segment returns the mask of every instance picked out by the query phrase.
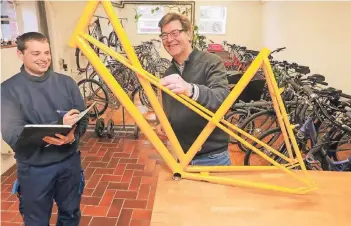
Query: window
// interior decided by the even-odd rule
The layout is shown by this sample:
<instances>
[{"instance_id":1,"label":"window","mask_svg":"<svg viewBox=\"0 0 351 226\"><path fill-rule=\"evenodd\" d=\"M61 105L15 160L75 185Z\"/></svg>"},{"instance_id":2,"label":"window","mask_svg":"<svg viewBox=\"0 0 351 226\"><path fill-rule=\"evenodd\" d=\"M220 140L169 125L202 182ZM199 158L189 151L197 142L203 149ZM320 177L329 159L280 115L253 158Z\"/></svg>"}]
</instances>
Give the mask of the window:
<instances>
[{"instance_id":1,"label":"window","mask_svg":"<svg viewBox=\"0 0 351 226\"><path fill-rule=\"evenodd\" d=\"M227 11L226 7L218 6L200 6L200 12L199 33L202 34L225 34L226 30L226 21Z\"/></svg>"},{"instance_id":2,"label":"window","mask_svg":"<svg viewBox=\"0 0 351 226\"><path fill-rule=\"evenodd\" d=\"M17 23L16 12L15 4L11 1L7 0L2 0L1 3L1 26L0 39L6 42L11 41L15 41L19 34Z\"/></svg>"},{"instance_id":3,"label":"window","mask_svg":"<svg viewBox=\"0 0 351 226\"><path fill-rule=\"evenodd\" d=\"M158 22L160 21L164 14L164 7L160 6L151 6L144 5L146 6L138 6L137 9L137 14L142 16L138 17L137 28L137 33L140 34L158 34L160 33L160 29L158 26Z\"/></svg>"}]
</instances>

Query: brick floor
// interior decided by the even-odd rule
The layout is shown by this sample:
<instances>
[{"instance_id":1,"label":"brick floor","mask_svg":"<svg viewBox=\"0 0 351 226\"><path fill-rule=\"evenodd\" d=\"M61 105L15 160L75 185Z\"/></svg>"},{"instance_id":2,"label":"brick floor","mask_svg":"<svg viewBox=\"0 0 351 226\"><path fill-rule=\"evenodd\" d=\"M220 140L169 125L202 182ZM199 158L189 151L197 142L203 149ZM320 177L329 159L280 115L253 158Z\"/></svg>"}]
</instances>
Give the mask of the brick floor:
<instances>
[{"instance_id":1,"label":"brick floor","mask_svg":"<svg viewBox=\"0 0 351 226\"><path fill-rule=\"evenodd\" d=\"M148 226L150 223L157 183L157 178L160 167L164 164L156 150L146 138L141 135L139 139L135 140L130 138L119 138L109 139L106 137L99 138L92 132L87 132L81 140L80 148L82 153L82 164L85 170L86 184L81 204L82 217L80 226L93 226L97 225L110 226ZM21 217L18 211L18 204L17 197L11 194L12 185L16 177L16 166L13 166L1 176L1 226L8 226L24 225ZM230 146L232 165L242 165L244 154L232 146ZM57 209L54 203L51 225L55 225L57 218Z\"/></svg>"},{"instance_id":2,"label":"brick floor","mask_svg":"<svg viewBox=\"0 0 351 226\"><path fill-rule=\"evenodd\" d=\"M86 185L81 204L82 218L80 225L85 226L90 226L101 225L108 226L112 225L121 226L125 226L150 225L151 216L156 189L158 172L162 163L158 154L152 145L144 138L136 140L128 138L116 138L112 139L102 138L98 138L91 132L87 132L81 141L82 160L82 164L85 170L86 181ZM22 220L18 210L18 204L17 197L11 194L12 185L16 177L16 167L13 166L1 176L1 225L5 226L9 225L22 225ZM56 223L57 215L57 209L54 203L51 221L52 226Z\"/></svg>"}]
</instances>

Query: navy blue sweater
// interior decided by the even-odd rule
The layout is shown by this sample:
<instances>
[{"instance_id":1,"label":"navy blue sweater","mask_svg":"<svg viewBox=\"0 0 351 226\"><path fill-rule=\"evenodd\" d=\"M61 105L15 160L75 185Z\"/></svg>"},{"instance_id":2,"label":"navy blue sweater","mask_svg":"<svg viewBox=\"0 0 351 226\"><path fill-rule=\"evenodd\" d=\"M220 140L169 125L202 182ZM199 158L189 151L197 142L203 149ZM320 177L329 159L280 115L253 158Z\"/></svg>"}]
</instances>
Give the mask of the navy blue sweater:
<instances>
[{"instance_id":1,"label":"navy blue sweater","mask_svg":"<svg viewBox=\"0 0 351 226\"><path fill-rule=\"evenodd\" d=\"M79 143L79 138L85 133L88 123L87 116L80 120L75 132L75 142L71 144L67 144L59 146L51 145L47 147L45 142L33 147L22 149L17 148L16 145L18 138L25 125L30 124L62 124L62 117L57 114L56 110L67 110L76 109L82 112L85 108L85 104L77 85L71 77L48 70L43 76L40 77L29 75L22 65L21 72L15 75L1 84L1 131L3 139L14 151L16 160L25 163L32 165L47 165L62 161L77 151Z\"/></svg>"}]
</instances>

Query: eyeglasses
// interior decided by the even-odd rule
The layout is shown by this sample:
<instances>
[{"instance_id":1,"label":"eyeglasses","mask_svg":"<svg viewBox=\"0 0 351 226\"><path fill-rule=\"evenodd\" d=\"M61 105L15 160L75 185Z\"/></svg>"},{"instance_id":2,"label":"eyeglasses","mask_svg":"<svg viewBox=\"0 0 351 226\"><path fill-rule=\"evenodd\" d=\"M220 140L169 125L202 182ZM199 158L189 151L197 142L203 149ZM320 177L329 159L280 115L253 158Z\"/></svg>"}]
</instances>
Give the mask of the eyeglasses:
<instances>
[{"instance_id":1,"label":"eyeglasses","mask_svg":"<svg viewBox=\"0 0 351 226\"><path fill-rule=\"evenodd\" d=\"M180 30L176 29L178 30L174 30L168 33L163 33L158 36L163 40L166 40L168 37L168 35L171 35L172 38L175 38L179 36L180 32L185 31L182 29Z\"/></svg>"}]
</instances>

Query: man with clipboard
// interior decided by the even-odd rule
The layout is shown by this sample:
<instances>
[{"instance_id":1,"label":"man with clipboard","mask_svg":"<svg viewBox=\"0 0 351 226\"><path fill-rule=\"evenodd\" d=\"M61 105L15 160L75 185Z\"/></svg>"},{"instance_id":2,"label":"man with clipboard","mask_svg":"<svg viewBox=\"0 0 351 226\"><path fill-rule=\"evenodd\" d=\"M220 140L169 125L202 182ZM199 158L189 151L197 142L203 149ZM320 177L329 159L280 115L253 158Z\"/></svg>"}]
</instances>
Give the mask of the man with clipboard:
<instances>
[{"instance_id":1,"label":"man with clipboard","mask_svg":"<svg viewBox=\"0 0 351 226\"><path fill-rule=\"evenodd\" d=\"M84 177L79 148L79 140L85 132L88 124L87 114L78 121L79 113L86 109L84 101L77 85L71 77L50 70L51 57L48 39L40 33L34 32L28 32L17 38L17 56L24 62L20 72L1 84L1 131L3 139L14 150L17 168L17 178L13 191L17 193L20 201L20 211L26 226L49 225L53 201L58 205L58 218L57 225L78 226L81 218L80 203L84 185ZM35 126L35 124L46 128L55 127L71 127L66 134L52 134L34 142L28 142L33 139L24 134L26 128ZM58 111L68 111L61 116Z\"/></svg>"}]
</instances>

